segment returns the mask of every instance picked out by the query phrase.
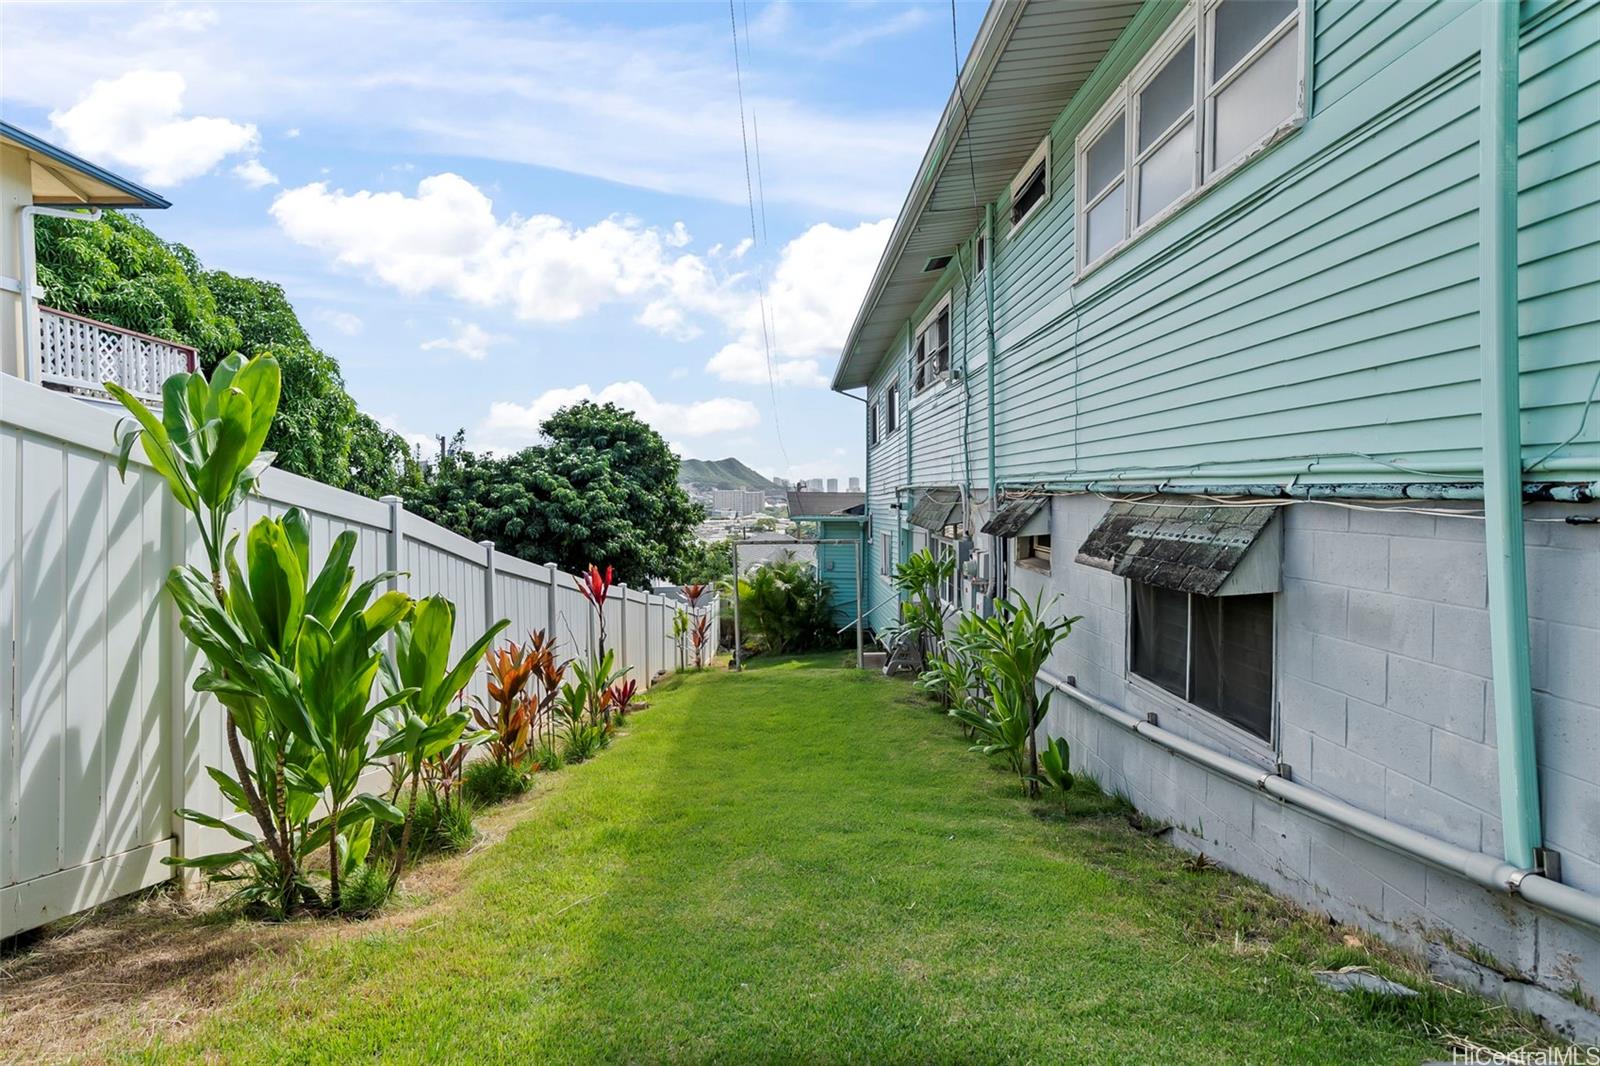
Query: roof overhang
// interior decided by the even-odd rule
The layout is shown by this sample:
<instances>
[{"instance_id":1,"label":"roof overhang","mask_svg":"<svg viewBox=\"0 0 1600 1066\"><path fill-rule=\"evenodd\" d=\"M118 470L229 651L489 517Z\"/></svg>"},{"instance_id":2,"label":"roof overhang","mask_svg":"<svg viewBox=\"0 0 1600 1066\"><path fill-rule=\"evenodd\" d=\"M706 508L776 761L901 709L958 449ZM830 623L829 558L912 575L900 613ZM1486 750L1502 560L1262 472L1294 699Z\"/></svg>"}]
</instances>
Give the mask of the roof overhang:
<instances>
[{"instance_id":1,"label":"roof overhang","mask_svg":"<svg viewBox=\"0 0 1600 1066\"><path fill-rule=\"evenodd\" d=\"M988 9L960 76L960 90L951 93L840 355L831 386L838 392L867 386L880 361L940 275L924 271L929 257L950 253L973 234L983 219L983 204L1005 188L1141 7L1141 0L995 0Z\"/></svg>"},{"instance_id":2,"label":"roof overhang","mask_svg":"<svg viewBox=\"0 0 1600 1066\"><path fill-rule=\"evenodd\" d=\"M33 203L37 205L70 208L134 208L163 209L171 206L169 201L138 184L102 168L9 123L0 122L0 143L26 153L29 161Z\"/></svg>"}]
</instances>

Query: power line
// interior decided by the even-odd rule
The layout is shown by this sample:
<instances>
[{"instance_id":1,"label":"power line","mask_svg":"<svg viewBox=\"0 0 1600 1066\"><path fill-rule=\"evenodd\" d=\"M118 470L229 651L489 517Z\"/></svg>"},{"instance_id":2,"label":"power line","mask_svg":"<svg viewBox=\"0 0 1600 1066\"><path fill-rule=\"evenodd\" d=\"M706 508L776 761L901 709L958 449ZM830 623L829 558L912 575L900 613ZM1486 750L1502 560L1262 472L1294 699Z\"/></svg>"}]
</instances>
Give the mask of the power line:
<instances>
[{"instance_id":1,"label":"power line","mask_svg":"<svg viewBox=\"0 0 1600 1066\"><path fill-rule=\"evenodd\" d=\"M739 53L739 32L734 0L729 0L730 27L733 47L744 165L752 246L762 244L761 235L758 231L755 187L752 177L750 141L746 121L742 81L742 68ZM779 416L773 356L772 330L769 329L764 270L758 266L757 274L758 304L764 353L769 385L774 432L786 466L791 465L783 438ZM765 215L763 193L762 200L762 217Z\"/></svg>"}]
</instances>

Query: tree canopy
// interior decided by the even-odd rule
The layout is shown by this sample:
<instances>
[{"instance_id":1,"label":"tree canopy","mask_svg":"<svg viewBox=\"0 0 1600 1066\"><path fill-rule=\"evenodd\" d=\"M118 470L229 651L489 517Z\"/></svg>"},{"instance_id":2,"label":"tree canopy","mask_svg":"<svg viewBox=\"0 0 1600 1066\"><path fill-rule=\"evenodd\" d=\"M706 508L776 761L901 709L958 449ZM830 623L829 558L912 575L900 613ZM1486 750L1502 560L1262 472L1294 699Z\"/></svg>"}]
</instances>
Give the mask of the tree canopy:
<instances>
[{"instance_id":1,"label":"tree canopy","mask_svg":"<svg viewBox=\"0 0 1600 1066\"><path fill-rule=\"evenodd\" d=\"M713 566L707 552L694 542L693 527L704 515L678 485L679 461L656 431L616 405L583 403L558 411L541 426L546 443L502 456L469 452L460 433L428 462L412 455L404 440L361 411L347 391L337 359L314 344L280 284L203 268L193 251L162 240L138 220L110 210L98 221L40 218L37 226L38 277L50 306L195 347L207 372L229 354L271 352L281 365L283 395L266 443L283 469L368 496L401 495L412 511L475 540L493 539L501 550L533 562L553 561L572 572L593 563L614 566L619 580L638 585L653 577L684 580Z\"/></svg>"},{"instance_id":2,"label":"tree canopy","mask_svg":"<svg viewBox=\"0 0 1600 1066\"><path fill-rule=\"evenodd\" d=\"M639 587L652 578L678 578L696 556L693 529L704 513L677 484L678 460L660 435L630 412L613 405L583 402L557 412L540 426L546 443L502 456L476 454L463 447L459 433L437 462L427 464L422 477L407 484L402 492L409 510L476 540L492 539L499 549L533 562L553 562L572 572L593 563L614 566L618 580Z\"/></svg>"},{"instance_id":3,"label":"tree canopy","mask_svg":"<svg viewBox=\"0 0 1600 1066\"><path fill-rule=\"evenodd\" d=\"M97 221L40 218L37 227L38 272L48 305L195 347L206 372L234 350L250 356L269 350L279 361L283 377L282 401L266 443L280 468L338 487L376 497L397 491L409 455L404 440L361 413L347 391L337 360L313 344L281 286L271 282L204 269L192 251L180 244L164 242L135 218L108 211Z\"/></svg>"}]
</instances>

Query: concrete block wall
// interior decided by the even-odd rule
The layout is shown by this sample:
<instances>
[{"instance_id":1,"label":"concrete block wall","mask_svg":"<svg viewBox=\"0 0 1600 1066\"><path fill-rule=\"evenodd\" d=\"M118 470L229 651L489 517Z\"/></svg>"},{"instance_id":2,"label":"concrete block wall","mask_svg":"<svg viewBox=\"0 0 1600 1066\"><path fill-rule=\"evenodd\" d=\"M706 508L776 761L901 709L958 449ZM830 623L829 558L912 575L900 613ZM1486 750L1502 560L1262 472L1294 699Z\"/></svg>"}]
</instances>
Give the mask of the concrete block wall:
<instances>
[{"instance_id":1,"label":"concrete block wall","mask_svg":"<svg viewBox=\"0 0 1600 1066\"><path fill-rule=\"evenodd\" d=\"M1053 658L1050 670L1136 716L1156 713L1163 728L1262 768L1287 761L1296 780L1364 809L1471 849L1499 854L1501 840L1481 523L1469 519L1297 503L1283 508L1283 582L1276 603L1276 722L1272 743L1259 741L1127 674L1128 593L1122 578L1073 562L1073 555L1109 504L1096 496L1055 497L1051 516L1056 555L1049 570L1013 563L1011 587L1026 596L1058 596L1062 612L1084 616ZM1441 930L1480 946L1505 966L1551 989L1600 991L1600 937L1345 832L1158 748L1056 694L1043 730L1069 739L1075 765L1152 816L1176 825L1175 839L1312 907L1417 947ZM1529 508L1527 529L1538 750L1547 844L1563 853L1564 881L1600 893L1600 531L1548 521L1583 509L1543 503Z\"/></svg>"}]
</instances>

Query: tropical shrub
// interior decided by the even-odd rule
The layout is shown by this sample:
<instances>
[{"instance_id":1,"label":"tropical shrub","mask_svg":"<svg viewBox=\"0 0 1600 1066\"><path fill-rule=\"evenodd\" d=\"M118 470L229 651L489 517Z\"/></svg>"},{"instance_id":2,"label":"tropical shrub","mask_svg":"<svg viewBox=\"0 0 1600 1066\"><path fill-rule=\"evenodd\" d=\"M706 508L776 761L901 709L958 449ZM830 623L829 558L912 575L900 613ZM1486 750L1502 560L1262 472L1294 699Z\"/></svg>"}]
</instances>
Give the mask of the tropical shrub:
<instances>
[{"instance_id":1,"label":"tropical shrub","mask_svg":"<svg viewBox=\"0 0 1600 1066\"><path fill-rule=\"evenodd\" d=\"M694 664L697 670L704 667L705 650L710 642L710 618L705 615L699 615L695 620L690 637L694 653Z\"/></svg>"},{"instance_id":2,"label":"tropical shrub","mask_svg":"<svg viewBox=\"0 0 1600 1066\"><path fill-rule=\"evenodd\" d=\"M564 768L565 760L560 748L553 739L540 741L530 752L529 762L530 766L539 771L548 772L554 772Z\"/></svg>"},{"instance_id":3,"label":"tropical shrub","mask_svg":"<svg viewBox=\"0 0 1600 1066\"><path fill-rule=\"evenodd\" d=\"M687 665L687 639L690 628L690 614L681 608L674 611L672 633L677 656L678 669L684 669Z\"/></svg>"},{"instance_id":4,"label":"tropical shrub","mask_svg":"<svg viewBox=\"0 0 1600 1066\"><path fill-rule=\"evenodd\" d=\"M425 791L420 795L411 819L412 833L409 845L410 853L415 856L463 850L471 844L475 836L472 804L459 800L436 799L433 793ZM371 863L384 871L385 881L392 866L392 858L399 846L401 825L380 824L381 840L375 843L375 849L381 847L391 861L381 864ZM488 765L487 760L476 760L471 765Z\"/></svg>"},{"instance_id":5,"label":"tropical shrub","mask_svg":"<svg viewBox=\"0 0 1600 1066\"><path fill-rule=\"evenodd\" d=\"M504 762L493 759L479 759L469 763L464 771L462 793L467 801L479 807L492 805L526 792L532 783L532 771L520 763Z\"/></svg>"},{"instance_id":6,"label":"tropical shrub","mask_svg":"<svg viewBox=\"0 0 1600 1066\"><path fill-rule=\"evenodd\" d=\"M998 601L994 615L967 623L972 648L980 658L986 696L981 703L952 709L951 714L970 729L975 739L974 749L989 755L1004 754L1030 794L1038 793L1038 762L1036 748L1036 727L1047 711L1049 696L1039 697L1037 676L1056 644L1067 636L1080 616L1047 621L1040 607L1020 598Z\"/></svg>"},{"instance_id":7,"label":"tropical shrub","mask_svg":"<svg viewBox=\"0 0 1600 1066\"><path fill-rule=\"evenodd\" d=\"M607 633L605 612L604 608L614 581L614 570L609 564L602 573L595 564L590 564L584 574L574 578L579 592L590 605L594 612L599 654L604 655L607 650Z\"/></svg>"},{"instance_id":8,"label":"tropical shrub","mask_svg":"<svg viewBox=\"0 0 1600 1066\"><path fill-rule=\"evenodd\" d=\"M635 702L637 694L637 681L632 679L618 681L608 686L608 702L619 720L625 719L628 714L637 709L639 705Z\"/></svg>"},{"instance_id":9,"label":"tropical shrub","mask_svg":"<svg viewBox=\"0 0 1600 1066\"><path fill-rule=\"evenodd\" d=\"M248 531L245 572L229 550L226 607L198 567L175 568L166 585L179 609L181 629L208 660L193 687L213 694L229 713L230 721L249 744L254 765L236 759L239 777L208 767L224 794L241 810L262 809L259 836L193 811L179 812L197 823L225 830L246 845L246 851L170 860L232 880L245 879L244 899L280 913L319 899L304 876L306 858L320 846L329 850L327 909L340 910L340 880L366 857L373 819L402 823L403 814L384 798L357 792L363 771L390 753L369 744L380 713L415 694L403 688L374 703L372 691L380 669L380 642L411 610L410 598L396 591L372 598L387 573L354 587L354 532L336 538L323 569L308 582L310 533L300 513L293 509L280 519L264 518ZM227 869L243 859L247 869L237 876ZM319 801L328 814L319 819L312 817Z\"/></svg>"},{"instance_id":10,"label":"tropical shrub","mask_svg":"<svg viewBox=\"0 0 1600 1066\"><path fill-rule=\"evenodd\" d=\"M921 549L896 566L893 585L907 598L902 605L899 631L912 642L918 653L918 662L924 666L937 651L944 638L945 612L939 596L940 585L953 575L956 561L953 555L940 556L927 549Z\"/></svg>"},{"instance_id":11,"label":"tropical shrub","mask_svg":"<svg viewBox=\"0 0 1600 1066\"><path fill-rule=\"evenodd\" d=\"M1070 770L1070 748L1065 738L1055 737L1039 753L1041 778L1046 786L1060 793L1064 813L1066 808L1068 794L1074 785L1074 777Z\"/></svg>"},{"instance_id":12,"label":"tropical shrub","mask_svg":"<svg viewBox=\"0 0 1600 1066\"><path fill-rule=\"evenodd\" d=\"M388 871L383 866L367 863L355 868L343 886L340 909L343 914L350 917L367 917L379 910L391 895Z\"/></svg>"},{"instance_id":13,"label":"tropical shrub","mask_svg":"<svg viewBox=\"0 0 1600 1066\"><path fill-rule=\"evenodd\" d=\"M811 564L797 561L774 561L754 568L738 581L737 592L745 632L757 648L773 653L799 652L840 646L841 641L833 619L830 588L817 576Z\"/></svg>"},{"instance_id":14,"label":"tropical shrub","mask_svg":"<svg viewBox=\"0 0 1600 1066\"><path fill-rule=\"evenodd\" d=\"M488 676L486 685L488 701L475 697L474 722L488 734L487 746L492 759L498 764L511 766L521 762L532 739L538 707L537 699L528 697L526 691L535 674L537 661L526 646L510 641L500 648L488 650L485 654Z\"/></svg>"},{"instance_id":15,"label":"tropical shrub","mask_svg":"<svg viewBox=\"0 0 1600 1066\"><path fill-rule=\"evenodd\" d=\"M561 754L564 763L580 763L593 756L609 744L611 734L604 725L581 720L572 723L565 734Z\"/></svg>"},{"instance_id":16,"label":"tropical shrub","mask_svg":"<svg viewBox=\"0 0 1600 1066\"><path fill-rule=\"evenodd\" d=\"M378 757L393 756L394 790L397 796L404 781L410 781L406 818L391 875L391 887L400 879L407 857L410 824L427 763L455 750L471 720L465 710L451 708L491 642L510 622L502 618L479 636L453 664L448 660L455 628L455 605L444 597L432 596L414 602L407 616L395 627L394 654L384 659L385 685L396 698L396 710L385 718L390 732L377 749ZM476 734L466 739L469 746L486 735Z\"/></svg>"}]
</instances>

